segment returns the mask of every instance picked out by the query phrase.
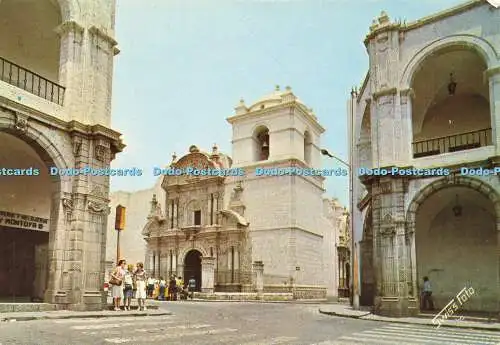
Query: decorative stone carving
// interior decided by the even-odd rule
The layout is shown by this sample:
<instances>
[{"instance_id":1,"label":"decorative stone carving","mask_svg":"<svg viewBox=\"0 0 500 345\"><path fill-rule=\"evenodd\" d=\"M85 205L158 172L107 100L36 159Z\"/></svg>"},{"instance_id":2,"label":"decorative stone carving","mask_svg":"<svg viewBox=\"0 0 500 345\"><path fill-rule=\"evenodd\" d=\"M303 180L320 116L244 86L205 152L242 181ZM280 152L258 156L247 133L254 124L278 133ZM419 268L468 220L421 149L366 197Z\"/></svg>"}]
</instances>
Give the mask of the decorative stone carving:
<instances>
[{"instance_id":1,"label":"decorative stone carving","mask_svg":"<svg viewBox=\"0 0 500 345\"><path fill-rule=\"evenodd\" d=\"M100 145L96 145L95 148L94 154L96 159L100 161L104 161L105 159L105 147L104 147Z\"/></svg>"},{"instance_id":2,"label":"decorative stone carving","mask_svg":"<svg viewBox=\"0 0 500 345\"><path fill-rule=\"evenodd\" d=\"M28 128L28 116L20 113L16 113L15 126L14 124L15 129L21 132L26 132Z\"/></svg>"},{"instance_id":3,"label":"decorative stone carving","mask_svg":"<svg viewBox=\"0 0 500 345\"><path fill-rule=\"evenodd\" d=\"M95 184L95 186L94 184L90 193L93 196L100 198L106 198L105 191L104 193L104 189L101 185Z\"/></svg>"},{"instance_id":4,"label":"decorative stone carving","mask_svg":"<svg viewBox=\"0 0 500 345\"><path fill-rule=\"evenodd\" d=\"M89 201L87 205L88 209L91 211L95 213L103 213L107 211L108 211L109 207L105 204L101 204L96 202L90 201Z\"/></svg>"},{"instance_id":5,"label":"decorative stone carving","mask_svg":"<svg viewBox=\"0 0 500 345\"><path fill-rule=\"evenodd\" d=\"M74 208L73 200L69 197L64 197L60 200L62 200L62 204L65 211L68 212L72 212Z\"/></svg>"},{"instance_id":6,"label":"decorative stone carving","mask_svg":"<svg viewBox=\"0 0 500 345\"><path fill-rule=\"evenodd\" d=\"M396 233L396 228L394 227L383 227L381 228L380 229L380 234L385 237L387 237L394 236Z\"/></svg>"},{"instance_id":7,"label":"decorative stone carving","mask_svg":"<svg viewBox=\"0 0 500 345\"><path fill-rule=\"evenodd\" d=\"M73 153L75 156L79 156L81 152L82 144L83 144L82 139L81 137L76 136L74 137L73 138Z\"/></svg>"},{"instance_id":8,"label":"decorative stone carving","mask_svg":"<svg viewBox=\"0 0 500 345\"><path fill-rule=\"evenodd\" d=\"M381 193L386 194L388 194L392 192L392 184L389 182L384 182L386 183L381 183L380 186Z\"/></svg>"},{"instance_id":9,"label":"decorative stone carving","mask_svg":"<svg viewBox=\"0 0 500 345\"><path fill-rule=\"evenodd\" d=\"M394 220L392 215L389 213L388 213L384 216L383 221L383 223L388 224L392 224Z\"/></svg>"}]
</instances>

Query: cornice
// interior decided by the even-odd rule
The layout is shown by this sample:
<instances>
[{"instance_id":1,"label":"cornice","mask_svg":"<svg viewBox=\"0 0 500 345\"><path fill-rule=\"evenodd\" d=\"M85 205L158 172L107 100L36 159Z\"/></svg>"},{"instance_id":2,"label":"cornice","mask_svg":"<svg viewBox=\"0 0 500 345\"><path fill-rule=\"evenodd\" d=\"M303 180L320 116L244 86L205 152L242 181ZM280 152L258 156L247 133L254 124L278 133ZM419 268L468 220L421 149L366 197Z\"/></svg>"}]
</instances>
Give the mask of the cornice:
<instances>
[{"instance_id":1,"label":"cornice","mask_svg":"<svg viewBox=\"0 0 500 345\"><path fill-rule=\"evenodd\" d=\"M237 121L245 120L254 117L261 117L270 113L275 113L280 110L284 110L288 109L295 110L299 110L306 119L316 127L320 134L326 131L324 127L319 123L317 119L310 114L304 111L302 104L295 100L288 102L272 106L266 108L248 112L243 114L234 115L226 118L227 123L233 124Z\"/></svg>"},{"instance_id":2,"label":"cornice","mask_svg":"<svg viewBox=\"0 0 500 345\"><path fill-rule=\"evenodd\" d=\"M91 26L88 30L91 34L95 35L100 38L106 41L110 44L111 47L114 47L119 44L118 43L114 38L110 36L105 32L101 29L96 27L97 26Z\"/></svg>"},{"instance_id":3,"label":"cornice","mask_svg":"<svg viewBox=\"0 0 500 345\"><path fill-rule=\"evenodd\" d=\"M467 11L476 7L488 3L484 0L471 0L453 7L422 18L413 22L406 24L394 23L377 28L373 30L365 36L364 43L366 47L374 37L382 33L390 31L394 31L405 32L423 27L428 25L445 19L449 17L452 17Z\"/></svg>"},{"instance_id":4,"label":"cornice","mask_svg":"<svg viewBox=\"0 0 500 345\"><path fill-rule=\"evenodd\" d=\"M485 71L484 74L486 78L488 78L494 75L496 75L500 74L500 66L496 66L496 67L491 68Z\"/></svg>"},{"instance_id":5,"label":"cornice","mask_svg":"<svg viewBox=\"0 0 500 345\"><path fill-rule=\"evenodd\" d=\"M48 127L57 129L64 132L68 132L71 134L77 133L86 137L103 137L111 140L116 151L114 152L121 152L126 146L121 140L121 133L99 124L93 125L87 125L74 120L68 122L63 120L18 103L4 97L0 97L0 101L4 104L0 108L17 114L21 114L27 117L32 121L35 121Z\"/></svg>"},{"instance_id":6,"label":"cornice","mask_svg":"<svg viewBox=\"0 0 500 345\"><path fill-rule=\"evenodd\" d=\"M368 45L372 39L381 34L384 33L392 31L399 31L402 27L402 25L398 23L393 23L391 24L382 26L382 27L375 29L365 36L364 42L365 46L369 46Z\"/></svg>"},{"instance_id":7,"label":"cornice","mask_svg":"<svg viewBox=\"0 0 500 345\"><path fill-rule=\"evenodd\" d=\"M406 88L408 89L400 90L400 95L404 97L409 96L412 98L415 96L414 90L411 88Z\"/></svg>"},{"instance_id":8,"label":"cornice","mask_svg":"<svg viewBox=\"0 0 500 345\"><path fill-rule=\"evenodd\" d=\"M393 87L394 88L387 88L374 93L372 95L373 100L377 100L378 98L386 96L395 95L397 94L397 88Z\"/></svg>"},{"instance_id":9,"label":"cornice","mask_svg":"<svg viewBox=\"0 0 500 345\"><path fill-rule=\"evenodd\" d=\"M75 21L66 21L61 24L54 30L58 35L62 36L67 33L70 32L76 32L82 34L83 34L85 30L84 27L79 24Z\"/></svg>"}]
</instances>

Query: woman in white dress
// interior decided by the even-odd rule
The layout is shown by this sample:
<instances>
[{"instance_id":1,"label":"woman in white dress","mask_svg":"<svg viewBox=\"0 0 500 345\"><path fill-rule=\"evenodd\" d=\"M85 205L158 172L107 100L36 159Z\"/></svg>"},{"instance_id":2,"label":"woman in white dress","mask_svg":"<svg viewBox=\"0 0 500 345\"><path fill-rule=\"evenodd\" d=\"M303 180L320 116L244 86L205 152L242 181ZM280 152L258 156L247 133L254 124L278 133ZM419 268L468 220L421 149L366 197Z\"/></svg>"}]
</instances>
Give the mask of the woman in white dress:
<instances>
[{"instance_id":1,"label":"woman in white dress","mask_svg":"<svg viewBox=\"0 0 500 345\"><path fill-rule=\"evenodd\" d=\"M118 263L115 269L111 274L111 278L110 282L112 285L112 294L114 302L114 310L117 311L121 310L120 307L121 301L123 297L123 281L126 271L125 266L126 268L126 261L122 259Z\"/></svg>"},{"instance_id":2,"label":"woman in white dress","mask_svg":"<svg viewBox=\"0 0 500 345\"><path fill-rule=\"evenodd\" d=\"M138 302L138 310L146 310L146 306L145 306L147 295L146 287L146 283L148 278L146 273L144 269L143 263L140 262L136 264L137 268L134 274L134 284L136 288L136 298Z\"/></svg>"}]
</instances>

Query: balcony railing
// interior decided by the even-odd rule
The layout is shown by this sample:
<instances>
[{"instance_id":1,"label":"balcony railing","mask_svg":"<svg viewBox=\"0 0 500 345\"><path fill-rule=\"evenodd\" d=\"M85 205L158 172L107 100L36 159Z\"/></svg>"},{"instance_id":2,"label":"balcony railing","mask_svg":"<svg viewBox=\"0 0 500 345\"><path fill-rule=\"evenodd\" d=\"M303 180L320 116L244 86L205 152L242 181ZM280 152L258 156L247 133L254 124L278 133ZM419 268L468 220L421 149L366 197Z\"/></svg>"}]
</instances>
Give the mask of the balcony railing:
<instances>
[{"instance_id":1,"label":"balcony railing","mask_svg":"<svg viewBox=\"0 0 500 345\"><path fill-rule=\"evenodd\" d=\"M413 142L413 157L418 158L460 151L472 149L487 146L492 144L492 132L491 128L485 129L449 136Z\"/></svg>"},{"instance_id":2,"label":"balcony railing","mask_svg":"<svg viewBox=\"0 0 500 345\"><path fill-rule=\"evenodd\" d=\"M63 105L65 88L43 77L20 66L14 63L0 57L0 80L22 89L56 104Z\"/></svg>"}]
</instances>

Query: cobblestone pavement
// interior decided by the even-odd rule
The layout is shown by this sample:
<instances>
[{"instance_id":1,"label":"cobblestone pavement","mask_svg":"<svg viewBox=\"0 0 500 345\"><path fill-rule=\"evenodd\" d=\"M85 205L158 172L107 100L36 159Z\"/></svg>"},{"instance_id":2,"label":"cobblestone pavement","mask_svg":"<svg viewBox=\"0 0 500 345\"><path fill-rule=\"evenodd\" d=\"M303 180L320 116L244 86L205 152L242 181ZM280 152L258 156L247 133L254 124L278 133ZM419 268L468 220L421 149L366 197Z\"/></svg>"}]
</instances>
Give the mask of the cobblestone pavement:
<instances>
[{"instance_id":1,"label":"cobblestone pavement","mask_svg":"<svg viewBox=\"0 0 500 345\"><path fill-rule=\"evenodd\" d=\"M68 345L129 344L210 345L214 344L243 345L358 345L362 344L391 345L410 344L469 345L496 344L500 343L500 333L477 330L434 328L426 326L393 324L328 316L317 313L319 306L309 305L286 304L195 302L161 302L161 309L172 311L174 315L164 316L123 317L84 319L49 320L0 323L0 345Z\"/></svg>"}]
</instances>

